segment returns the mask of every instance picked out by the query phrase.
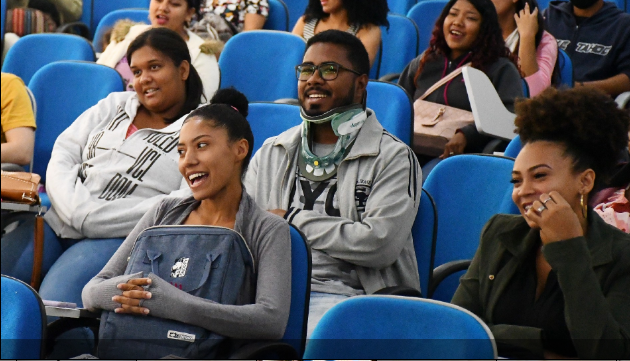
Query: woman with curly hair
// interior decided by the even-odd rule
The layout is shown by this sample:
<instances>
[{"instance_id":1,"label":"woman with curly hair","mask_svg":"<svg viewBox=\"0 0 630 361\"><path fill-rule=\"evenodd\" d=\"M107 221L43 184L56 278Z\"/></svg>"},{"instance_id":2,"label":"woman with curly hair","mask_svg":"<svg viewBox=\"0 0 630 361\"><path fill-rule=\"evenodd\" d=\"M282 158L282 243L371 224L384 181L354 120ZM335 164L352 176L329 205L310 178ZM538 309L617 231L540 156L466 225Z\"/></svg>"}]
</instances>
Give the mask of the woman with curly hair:
<instances>
[{"instance_id":1,"label":"woman with curly hair","mask_svg":"<svg viewBox=\"0 0 630 361\"><path fill-rule=\"evenodd\" d=\"M432 85L458 68L470 63L472 67L482 70L490 79L507 109L513 112L514 98L522 96L522 87L520 75L513 58L505 45L498 22L496 10L491 0L450 0L443 10L435 25L428 49L409 63L401 75L399 83L410 95L414 101L421 97ZM462 75L460 74L430 94L425 100L469 111L471 108ZM480 152L490 139L478 133L474 123L459 130L447 144L440 159L466 152ZM430 158L424 157L424 164Z\"/></svg>"},{"instance_id":2,"label":"woman with curly hair","mask_svg":"<svg viewBox=\"0 0 630 361\"><path fill-rule=\"evenodd\" d=\"M537 95L552 84L552 78L558 55L558 48L556 40L551 34L544 30L542 13L539 8L536 0L491 0L496 8L499 22L506 45L512 53L518 56L520 69L529 87L529 93L531 97Z\"/></svg>"},{"instance_id":3,"label":"woman with curly hair","mask_svg":"<svg viewBox=\"0 0 630 361\"><path fill-rule=\"evenodd\" d=\"M466 274L462 277L452 302L473 312L488 324L498 344L500 356L511 358L561 358L574 357L585 359L627 358L630 353L630 271L630 236L606 223L587 204L594 190L610 176L620 152L627 146L630 114L618 108L608 95L591 88L579 88L560 91L551 87L536 97L516 104L516 126L524 146L515 161L512 176L514 187L512 198L522 215L495 215L482 230L480 245Z\"/></svg>"},{"instance_id":4,"label":"woman with curly hair","mask_svg":"<svg viewBox=\"0 0 630 361\"><path fill-rule=\"evenodd\" d=\"M316 34L331 29L349 32L360 39L368 52L371 67L373 65L381 43L381 31L379 26L390 26L386 16L389 10L386 0L372 0L368 1L352 0L310 0L304 14L298 21L293 29L292 33L301 36L307 41Z\"/></svg>"}]
</instances>

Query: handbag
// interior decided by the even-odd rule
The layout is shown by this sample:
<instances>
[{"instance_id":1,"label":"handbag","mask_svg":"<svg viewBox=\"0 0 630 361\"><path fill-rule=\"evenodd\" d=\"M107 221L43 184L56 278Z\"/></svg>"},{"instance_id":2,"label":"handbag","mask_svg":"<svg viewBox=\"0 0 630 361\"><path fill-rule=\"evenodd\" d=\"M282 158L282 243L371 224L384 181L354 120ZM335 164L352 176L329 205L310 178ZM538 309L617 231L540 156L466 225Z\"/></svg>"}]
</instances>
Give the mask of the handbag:
<instances>
[{"instance_id":1,"label":"handbag","mask_svg":"<svg viewBox=\"0 0 630 361\"><path fill-rule=\"evenodd\" d=\"M159 277L180 290L194 296L218 303L236 305L242 286L247 279L252 279L255 267L253 257L247 244L240 234L228 228L205 226L180 226L156 226L146 229L138 236L128 259L128 264L124 274L128 275L142 272L144 278L151 273ZM106 310L102 312L99 335L98 358L155 359L166 357L201 359L210 359L215 357L226 338L199 326L188 324L174 320L147 315L143 317Z\"/></svg>"},{"instance_id":2,"label":"handbag","mask_svg":"<svg viewBox=\"0 0 630 361\"><path fill-rule=\"evenodd\" d=\"M6 201L31 205L38 205L40 202L38 192L39 185L41 178L38 174L26 172L13 172L1 171L1 195L2 201ZM44 238L44 222L41 214L35 214L33 262L33 267L30 285L37 291L41 281L41 273L43 260Z\"/></svg>"},{"instance_id":3,"label":"handbag","mask_svg":"<svg viewBox=\"0 0 630 361\"><path fill-rule=\"evenodd\" d=\"M7 201L32 205L38 204L39 200L38 189L41 178L38 174L26 172L13 172L1 171L1 197L3 201Z\"/></svg>"},{"instance_id":4,"label":"handbag","mask_svg":"<svg viewBox=\"0 0 630 361\"><path fill-rule=\"evenodd\" d=\"M470 62L452 72L429 88L423 95L414 102L414 129L413 150L417 153L435 157L439 156L443 154L446 143L452 138L457 130L474 122L474 118L472 112L424 100L429 95L440 87L456 77L462 72L464 66L468 66Z\"/></svg>"}]
</instances>

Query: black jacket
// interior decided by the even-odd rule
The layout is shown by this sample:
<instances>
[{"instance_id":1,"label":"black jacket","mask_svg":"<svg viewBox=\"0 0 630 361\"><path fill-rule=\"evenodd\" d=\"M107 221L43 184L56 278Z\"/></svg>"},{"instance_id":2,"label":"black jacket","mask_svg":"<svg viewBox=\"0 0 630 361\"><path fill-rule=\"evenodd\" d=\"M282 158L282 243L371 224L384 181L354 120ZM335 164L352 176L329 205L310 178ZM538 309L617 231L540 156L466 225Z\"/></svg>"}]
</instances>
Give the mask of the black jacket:
<instances>
[{"instance_id":1,"label":"black jacket","mask_svg":"<svg viewBox=\"0 0 630 361\"><path fill-rule=\"evenodd\" d=\"M571 2L565 1L552 1L544 13L546 30L557 39L558 47L566 51L573 63L574 81L588 81L603 80L622 73L630 77L630 14L622 12L613 2L605 2L602 8L594 15L585 19L578 27Z\"/></svg>"},{"instance_id":2,"label":"black jacket","mask_svg":"<svg viewBox=\"0 0 630 361\"><path fill-rule=\"evenodd\" d=\"M630 359L630 280L630 236L607 224L594 211L588 210L589 228L586 236L551 243L544 246L542 252L556 274L565 302L564 308L565 320L579 359ZM482 232L480 245L467 272L460 280L460 284L451 302L465 308L474 313L487 323L497 341L522 347L542 357L543 348L542 329L516 325L494 324L493 317L495 306L517 269L539 239L539 232L530 228L522 216L508 215L496 215L488 222ZM505 256L509 257L507 263L501 262Z\"/></svg>"}]
</instances>

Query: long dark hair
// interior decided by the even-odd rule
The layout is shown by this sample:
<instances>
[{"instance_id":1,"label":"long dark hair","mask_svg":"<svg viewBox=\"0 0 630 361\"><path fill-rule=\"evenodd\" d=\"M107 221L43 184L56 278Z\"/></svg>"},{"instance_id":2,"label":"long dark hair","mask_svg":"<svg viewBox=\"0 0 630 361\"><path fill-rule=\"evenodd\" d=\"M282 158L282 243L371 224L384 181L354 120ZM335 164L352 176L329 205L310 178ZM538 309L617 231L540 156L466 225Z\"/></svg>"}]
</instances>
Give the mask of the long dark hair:
<instances>
[{"instance_id":1,"label":"long dark hair","mask_svg":"<svg viewBox=\"0 0 630 361\"><path fill-rule=\"evenodd\" d=\"M535 46L537 49L542 39L544 28L544 22L542 14L542 9L540 9L537 0L517 0L515 8L515 14L517 14L524 9L526 4L529 4L530 11L534 12L534 9L538 8L538 13L537 18L538 28L537 32L535 36ZM518 46L515 52L518 53ZM519 44L520 47L520 41Z\"/></svg>"},{"instance_id":2,"label":"long dark hair","mask_svg":"<svg viewBox=\"0 0 630 361\"><path fill-rule=\"evenodd\" d=\"M386 26L389 30L389 23L387 19L387 14L389 11L387 0L341 0L343 6L346 10L349 24L358 26L360 28L368 24L372 24L380 26ZM307 7L304 13L305 22L315 19L323 19L330 15L324 12L320 0L309 0Z\"/></svg>"},{"instance_id":3,"label":"long dark hair","mask_svg":"<svg viewBox=\"0 0 630 361\"><path fill-rule=\"evenodd\" d=\"M248 142L249 146L248 152L243 161L241 172L241 178L247 169L252 155L254 143L254 136L249 123L246 118L248 114L248 101L245 95L233 88L219 89L210 101L210 104L200 107L190 113L183 122L185 123L190 119L194 117L199 117L204 120L210 122L214 127L218 127L226 129L229 141L232 142L244 139Z\"/></svg>"},{"instance_id":4,"label":"long dark hair","mask_svg":"<svg viewBox=\"0 0 630 361\"><path fill-rule=\"evenodd\" d=\"M499 58L504 57L510 59L518 69L518 66L515 58L506 46L502 36L502 32L498 20L496 9L491 0L464 0L470 2L481 15L481 23L479 32L471 47L471 55L470 59L472 66L485 72L490 65L496 62ZM434 60L438 55L448 56L451 52L446 42L443 30L443 25L446 18L454 4L460 0L450 0L446 5L437 21L436 21L429 45L424 54L414 80L416 82L423 69L425 63L430 60Z\"/></svg>"},{"instance_id":5,"label":"long dark hair","mask_svg":"<svg viewBox=\"0 0 630 361\"><path fill-rule=\"evenodd\" d=\"M186 100L179 113L175 118L165 120L168 122L172 122L195 109L196 109L201 102L201 98L203 94L203 85L200 77L193 65L192 65L190 53L186 43L180 35L170 29L164 28L152 28L142 33L129 45L126 56L129 65L131 64L133 53L144 46L148 46L157 51L163 54L172 60L176 67L179 67L183 61L187 61L190 65L189 75L185 82L186 94Z\"/></svg>"}]
</instances>

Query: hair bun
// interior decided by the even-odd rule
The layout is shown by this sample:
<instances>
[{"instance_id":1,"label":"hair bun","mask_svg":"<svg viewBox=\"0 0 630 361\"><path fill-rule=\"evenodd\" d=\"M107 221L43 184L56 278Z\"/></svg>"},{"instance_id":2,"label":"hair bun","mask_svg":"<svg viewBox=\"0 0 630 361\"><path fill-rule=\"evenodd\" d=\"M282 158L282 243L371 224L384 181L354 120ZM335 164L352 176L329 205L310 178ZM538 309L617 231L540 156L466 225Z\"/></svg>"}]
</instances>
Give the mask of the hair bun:
<instances>
[{"instance_id":1,"label":"hair bun","mask_svg":"<svg viewBox=\"0 0 630 361\"><path fill-rule=\"evenodd\" d=\"M210 101L210 104L224 104L231 107L236 108L243 117L247 117L248 113L248 101L245 95L234 88L230 87L231 88L221 89L216 92Z\"/></svg>"}]
</instances>

